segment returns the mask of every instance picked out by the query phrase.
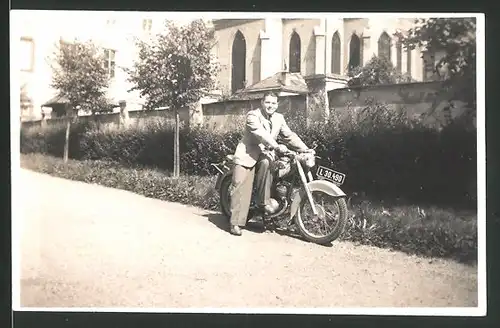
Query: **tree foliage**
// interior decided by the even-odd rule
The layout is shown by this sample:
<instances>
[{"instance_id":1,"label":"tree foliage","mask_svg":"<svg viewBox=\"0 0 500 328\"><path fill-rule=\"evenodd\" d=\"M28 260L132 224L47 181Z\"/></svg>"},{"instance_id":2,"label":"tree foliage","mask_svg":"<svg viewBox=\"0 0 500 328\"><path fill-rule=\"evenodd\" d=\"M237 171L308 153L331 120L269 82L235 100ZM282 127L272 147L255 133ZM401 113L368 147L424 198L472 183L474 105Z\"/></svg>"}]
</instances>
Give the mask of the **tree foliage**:
<instances>
[{"instance_id":1,"label":"tree foliage","mask_svg":"<svg viewBox=\"0 0 500 328\"><path fill-rule=\"evenodd\" d=\"M184 26L178 26L169 21L166 22L166 32L158 35L151 41L138 40L137 44L139 51L138 59L134 64L132 69L128 70L130 82L134 84L131 90L138 90L145 99L147 108L152 109L160 107L166 107L177 109L187 106L197 101L215 88L215 79L218 67L211 57L211 50L214 44L214 31L208 28L202 20L195 20Z\"/></svg>"},{"instance_id":2,"label":"tree foliage","mask_svg":"<svg viewBox=\"0 0 500 328\"><path fill-rule=\"evenodd\" d=\"M475 109L476 105L476 18L431 18L429 19L419 19L415 20L416 26L408 30L407 33L398 33L405 48L413 49L417 47L424 48L432 53L442 53L443 57L437 62L435 69L437 73L442 70L446 71L446 84L453 87L456 95L460 97L469 104L471 108Z\"/></svg>"},{"instance_id":3,"label":"tree foliage","mask_svg":"<svg viewBox=\"0 0 500 328\"><path fill-rule=\"evenodd\" d=\"M52 87L58 91L60 96L67 98L74 109L78 106L83 110L94 113L97 112L107 111L111 109L110 104L106 97L106 92L109 85L109 80L107 72L104 66L104 54L101 49L89 41L83 42L76 40L71 43L61 42L55 54L53 69Z\"/></svg>"},{"instance_id":4,"label":"tree foliage","mask_svg":"<svg viewBox=\"0 0 500 328\"><path fill-rule=\"evenodd\" d=\"M351 79L349 83L351 85L372 85L391 84L412 82L410 75L399 73L390 60L384 57L378 57L374 55L364 66L355 68L347 74Z\"/></svg>"},{"instance_id":5,"label":"tree foliage","mask_svg":"<svg viewBox=\"0 0 500 328\"><path fill-rule=\"evenodd\" d=\"M215 40L213 29L208 28L204 21L200 19L192 21L186 25L178 26L168 20L165 25L166 29L165 33L158 34L153 40L147 41L138 40L137 44L139 51L138 58L131 69L127 71L129 75L129 81L133 83L131 91L138 90L146 102L146 108L153 109L160 107L165 107L175 110L176 116L176 125L174 143L174 177L179 177L180 172L179 121L179 109L189 106L197 102L215 88L218 67L211 55Z\"/></svg>"}]
</instances>

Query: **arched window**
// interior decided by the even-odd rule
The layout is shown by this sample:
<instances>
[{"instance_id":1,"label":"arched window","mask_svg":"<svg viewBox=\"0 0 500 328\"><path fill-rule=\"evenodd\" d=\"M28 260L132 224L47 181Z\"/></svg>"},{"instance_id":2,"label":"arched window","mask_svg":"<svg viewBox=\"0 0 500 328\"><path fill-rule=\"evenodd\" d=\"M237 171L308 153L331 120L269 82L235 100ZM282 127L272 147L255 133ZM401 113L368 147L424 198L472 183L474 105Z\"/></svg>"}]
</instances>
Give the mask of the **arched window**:
<instances>
[{"instance_id":1,"label":"arched window","mask_svg":"<svg viewBox=\"0 0 500 328\"><path fill-rule=\"evenodd\" d=\"M294 31L291 36L289 48L289 72L293 73L296 72L296 73L300 73L301 69L301 41L299 35Z\"/></svg>"},{"instance_id":2,"label":"arched window","mask_svg":"<svg viewBox=\"0 0 500 328\"><path fill-rule=\"evenodd\" d=\"M242 33L238 30L234 38L232 49L232 64L231 85L231 89L233 93L240 89L245 88L246 70L246 42L244 37Z\"/></svg>"},{"instance_id":3,"label":"arched window","mask_svg":"<svg viewBox=\"0 0 500 328\"><path fill-rule=\"evenodd\" d=\"M349 70L351 70L361 65L361 42L359 37L355 34L353 34L350 41L349 48Z\"/></svg>"},{"instance_id":4,"label":"arched window","mask_svg":"<svg viewBox=\"0 0 500 328\"><path fill-rule=\"evenodd\" d=\"M401 73L402 71L402 45L401 41L398 41L396 44L396 65L397 72Z\"/></svg>"},{"instance_id":5,"label":"arched window","mask_svg":"<svg viewBox=\"0 0 500 328\"><path fill-rule=\"evenodd\" d=\"M331 60L331 72L335 74L340 74L341 72L341 42L340 37L338 32L335 32L332 38L331 51L332 49Z\"/></svg>"},{"instance_id":6,"label":"arched window","mask_svg":"<svg viewBox=\"0 0 500 328\"><path fill-rule=\"evenodd\" d=\"M383 32L380 37L378 41L378 55L380 58L384 57L389 60L391 60L391 39L387 33Z\"/></svg>"}]
</instances>

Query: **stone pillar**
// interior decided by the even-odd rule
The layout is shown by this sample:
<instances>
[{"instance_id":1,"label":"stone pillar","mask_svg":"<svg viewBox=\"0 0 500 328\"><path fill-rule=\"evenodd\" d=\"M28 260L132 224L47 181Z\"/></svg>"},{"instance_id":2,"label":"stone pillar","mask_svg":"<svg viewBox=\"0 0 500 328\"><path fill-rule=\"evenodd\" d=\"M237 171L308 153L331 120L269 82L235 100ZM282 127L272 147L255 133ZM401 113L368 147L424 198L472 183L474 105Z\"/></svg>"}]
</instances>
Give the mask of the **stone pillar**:
<instances>
[{"instance_id":1,"label":"stone pillar","mask_svg":"<svg viewBox=\"0 0 500 328\"><path fill-rule=\"evenodd\" d=\"M325 74L326 72L325 67L326 63L325 62L325 29L320 26L315 26L314 28L315 46L316 50L315 55L315 74Z\"/></svg>"},{"instance_id":2,"label":"stone pillar","mask_svg":"<svg viewBox=\"0 0 500 328\"><path fill-rule=\"evenodd\" d=\"M283 42L282 27L282 19L267 17L269 18L265 18L265 28L260 32L261 50L261 74L260 79L262 80L270 76L283 69L282 42Z\"/></svg>"},{"instance_id":3,"label":"stone pillar","mask_svg":"<svg viewBox=\"0 0 500 328\"><path fill-rule=\"evenodd\" d=\"M328 95L326 91L326 81L324 77L311 78L306 80L308 86L309 92L307 95L306 122L308 126L312 123L318 123L327 121L329 117L329 108Z\"/></svg>"},{"instance_id":4,"label":"stone pillar","mask_svg":"<svg viewBox=\"0 0 500 328\"><path fill-rule=\"evenodd\" d=\"M272 57L272 50L270 42L270 37L266 32L261 30L259 35L261 43L261 47L260 70L260 81L272 75L271 66L272 62L269 61Z\"/></svg>"},{"instance_id":5,"label":"stone pillar","mask_svg":"<svg viewBox=\"0 0 500 328\"><path fill-rule=\"evenodd\" d=\"M40 107L41 115L42 115L41 120L41 127L44 128L47 126L47 117L46 112L45 112L43 107Z\"/></svg>"},{"instance_id":6,"label":"stone pillar","mask_svg":"<svg viewBox=\"0 0 500 328\"><path fill-rule=\"evenodd\" d=\"M202 100L199 100L189 106L189 126L190 128L194 127L198 127L203 125L203 115Z\"/></svg>"},{"instance_id":7,"label":"stone pillar","mask_svg":"<svg viewBox=\"0 0 500 328\"><path fill-rule=\"evenodd\" d=\"M373 38L372 37L371 33L373 33L369 25L367 28L363 29L362 33L361 34L361 46L362 50L361 52L362 56L361 61L362 61L362 65L360 66L364 66L372 57L374 53L373 46L371 42Z\"/></svg>"},{"instance_id":8,"label":"stone pillar","mask_svg":"<svg viewBox=\"0 0 500 328\"><path fill-rule=\"evenodd\" d=\"M394 68L397 68L397 44L398 40L394 35L394 33L397 31L390 29L385 30L390 37L391 39L391 61Z\"/></svg>"},{"instance_id":9,"label":"stone pillar","mask_svg":"<svg viewBox=\"0 0 500 328\"><path fill-rule=\"evenodd\" d=\"M130 120L126 102L125 100L120 100L122 101L119 101L120 110L119 121L119 126L122 127L128 127Z\"/></svg>"}]
</instances>

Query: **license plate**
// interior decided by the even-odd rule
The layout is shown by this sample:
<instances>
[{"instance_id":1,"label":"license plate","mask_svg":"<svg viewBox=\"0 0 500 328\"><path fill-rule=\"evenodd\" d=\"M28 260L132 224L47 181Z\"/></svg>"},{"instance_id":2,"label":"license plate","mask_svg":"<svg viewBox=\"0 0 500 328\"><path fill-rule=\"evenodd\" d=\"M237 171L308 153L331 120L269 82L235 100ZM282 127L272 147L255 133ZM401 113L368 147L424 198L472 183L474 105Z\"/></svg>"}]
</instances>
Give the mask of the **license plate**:
<instances>
[{"instance_id":1,"label":"license plate","mask_svg":"<svg viewBox=\"0 0 500 328\"><path fill-rule=\"evenodd\" d=\"M320 179L328 180L338 185L342 185L345 181L345 179L346 175L326 167L320 166L319 165L316 174L319 180Z\"/></svg>"}]
</instances>

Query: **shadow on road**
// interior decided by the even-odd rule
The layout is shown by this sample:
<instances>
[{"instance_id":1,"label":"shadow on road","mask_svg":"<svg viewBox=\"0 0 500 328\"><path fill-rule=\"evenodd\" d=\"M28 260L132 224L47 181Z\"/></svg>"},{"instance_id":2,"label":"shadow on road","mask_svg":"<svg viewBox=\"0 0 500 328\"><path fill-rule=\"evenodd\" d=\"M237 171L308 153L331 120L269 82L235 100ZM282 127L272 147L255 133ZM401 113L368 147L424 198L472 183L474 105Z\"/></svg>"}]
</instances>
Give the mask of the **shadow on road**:
<instances>
[{"instance_id":1,"label":"shadow on road","mask_svg":"<svg viewBox=\"0 0 500 328\"><path fill-rule=\"evenodd\" d=\"M244 228L246 231L250 231L254 233L263 233L266 231L273 232L280 235L280 236L284 236L300 240L304 242L308 242L297 232L289 230L277 229L264 229L264 225L257 223L250 223ZM202 216L209 218L208 219L209 223L210 222L218 228L228 233L229 233L229 226L227 218L221 214L215 214L209 213ZM333 246L332 242L324 245L319 245L326 247L332 247Z\"/></svg>"}]
</instances>

